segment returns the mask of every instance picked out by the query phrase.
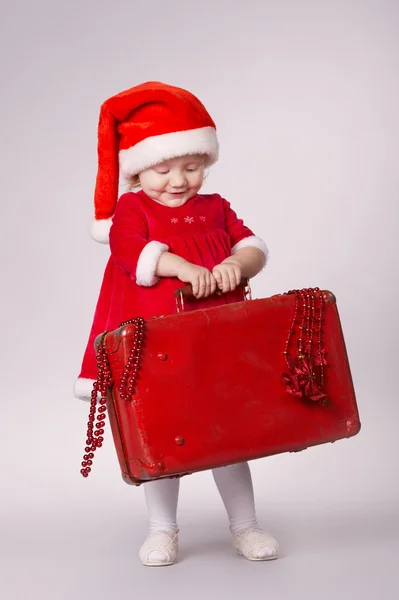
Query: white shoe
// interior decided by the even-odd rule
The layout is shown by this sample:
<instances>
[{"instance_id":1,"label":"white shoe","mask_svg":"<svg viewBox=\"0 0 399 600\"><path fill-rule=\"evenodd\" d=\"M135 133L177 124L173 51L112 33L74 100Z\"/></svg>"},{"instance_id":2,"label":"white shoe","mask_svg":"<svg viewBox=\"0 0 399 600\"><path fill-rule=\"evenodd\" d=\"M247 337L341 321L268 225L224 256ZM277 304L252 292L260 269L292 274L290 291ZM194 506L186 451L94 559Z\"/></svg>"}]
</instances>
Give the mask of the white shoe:
<instances>
[{"instance_id":1,"label":"white shoe","mask_svg":"<svg viewBox=\"0 0 399 600\"><path fill-rule=\"evenodd\" d=\"M272 560L278 557L279 546L277 541L269 534L258 528L250 527L237 532L232 532L233 538L233 544L238 553L244 556L249 560L257 561L266 560Z\"/></svg>"},{"instance_id":2,"label":"white shoe","mask_svg":"<svg viewBox=\"0 0 399 600\"><path fill-rule=\"evenodd\" d=\"M144 566L163 566L172 565L176 560L178 548L178 531L170 530L156 530L150 532L139 552L139 556Z\"/></svg>"}]
</instances>

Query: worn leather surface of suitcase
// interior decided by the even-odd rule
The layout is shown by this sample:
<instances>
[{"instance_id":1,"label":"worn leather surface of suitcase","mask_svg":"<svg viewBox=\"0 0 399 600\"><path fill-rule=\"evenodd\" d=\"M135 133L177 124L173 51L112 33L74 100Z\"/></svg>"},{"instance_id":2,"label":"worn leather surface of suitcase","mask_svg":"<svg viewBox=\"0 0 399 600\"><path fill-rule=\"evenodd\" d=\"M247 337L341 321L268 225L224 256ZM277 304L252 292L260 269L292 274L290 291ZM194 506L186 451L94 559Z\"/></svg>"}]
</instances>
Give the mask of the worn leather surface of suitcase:
<instances>
[{"instance_id":1,"label":"worn leather surface of suitcase","mask_svg":"<svg viewBox=\"0 0 399 600\"><path fill-rule=\"evenodd\" d=\"M197 471L285 452L295 452L313 446L356 435L360 429L359 415L335 297L329 292L319 292L320 308L308 300L306 315L303 303L305 296L291 293L150 319L144 323L144 336L137 368L138 374L131 397L126 399L118 388L133 348L136 325L131 323L97 338L97 349L101 343L106 350L114 384L108 390L106 403L114 441L123 477L126 482L138 485L146 481L164 477L179 476ZM310 330L309 318L313 318L311 348L319 364L309 371L309 364L297 360L306 353L301 346Z\"/></svg>"}]
</instances>

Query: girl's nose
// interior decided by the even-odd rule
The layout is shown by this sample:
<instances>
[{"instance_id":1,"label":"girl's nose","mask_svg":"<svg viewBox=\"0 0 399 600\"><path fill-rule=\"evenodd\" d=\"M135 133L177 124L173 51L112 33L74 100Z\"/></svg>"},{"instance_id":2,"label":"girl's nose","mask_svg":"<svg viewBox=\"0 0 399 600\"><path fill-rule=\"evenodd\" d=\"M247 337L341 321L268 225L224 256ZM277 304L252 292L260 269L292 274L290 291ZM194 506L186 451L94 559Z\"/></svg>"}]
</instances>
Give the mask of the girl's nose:
<instances>
[{"instance_id":1,"label":"girl's nose","mask_svg":"<svg viewBox=\"0 0 399 600\"><path fill-rule=\"evenodd\" d=\"M171 175L170 184L171 182L172 187L179 188L184 186L185 182L185 176L183 172L179 171L173 171Z\"/></svg>"}]
</instances>

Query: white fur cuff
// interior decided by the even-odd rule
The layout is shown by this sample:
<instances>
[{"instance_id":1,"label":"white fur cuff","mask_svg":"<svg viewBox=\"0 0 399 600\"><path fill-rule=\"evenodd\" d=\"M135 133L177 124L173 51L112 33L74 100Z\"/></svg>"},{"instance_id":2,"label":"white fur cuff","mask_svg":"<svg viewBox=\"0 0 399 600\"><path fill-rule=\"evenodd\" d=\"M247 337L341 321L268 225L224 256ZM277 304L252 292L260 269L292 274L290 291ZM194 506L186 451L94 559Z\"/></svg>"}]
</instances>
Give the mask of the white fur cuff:
<instances>
[{"instance_id":1,"label":"white fur cuff","mask_svg":"<svg viewBox=\"0 0 399 600\"><path fill-rule=\"evenodd\" d=\"M250 236L243 239L235 245L232 249L232 254L243 248L248 247L255 247L262 251L265 257L265 264L267 263L269 252L268 248L265 242L260 238L256 236Z\"/></svg>"},{"instance_id":2,"label":"white fur cuff","mask_svg":"<svg viewBox=\"0 0 399 600\"><path fill-rule=\"evenodd\" d=\"M145 287L150 287L156 284L160 280L155 275L156 268L160 257L162 253L170 249L167 245L157 241L151 241L145 246L140 255L138 260L136 272L136 281L137 285Z\"/></svg>"}]
</instances>

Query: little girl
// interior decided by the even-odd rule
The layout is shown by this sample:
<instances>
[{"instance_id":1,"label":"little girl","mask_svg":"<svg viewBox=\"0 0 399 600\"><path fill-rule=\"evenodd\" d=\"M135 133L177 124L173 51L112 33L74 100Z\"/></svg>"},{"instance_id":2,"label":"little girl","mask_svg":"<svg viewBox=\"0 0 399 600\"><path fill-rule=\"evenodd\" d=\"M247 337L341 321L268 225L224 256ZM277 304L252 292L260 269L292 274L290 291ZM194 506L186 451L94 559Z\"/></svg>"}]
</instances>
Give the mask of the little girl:
<instances>
[{"instance_id":1,"label":"little girl","mask_svg":"<svg viewBox=\"0 0 399 600\"><path fill-rule=\"evenodd\" d=\"M218 194L199 194L204 178L204 170L218 159L218 144L215 124L201 102L186 90L156 82L150 82L129 89L107 100L101 108L98 132L98 171L95 195L95 214L91 234L96 241L110 244L111 255L107 264L80 375L75 384L75 396L89 399L96 376L95 337L104 331L118 328L121 322L136 316L147 318L175 313L174 291L186 283L192 284L194 299L185 303L185 311L244 300L243 292L239 285L241 278L251 278L265 266L268 253L265 243L238 219L230 204ZM250 469L247 462L214 469L213 475L228 515L233 544L238 553L250 560L268 560L277 558L278 544L273 537L258 527ZM149 534L139 553L142 564L150 566L170 565L176 561L178 547L178 527L176 519L180 478L147 481L144 486L149 518ZM140 191L124 193L118 201L119 167L132 188L140 187Z\"/></svg>"}]
</instances>

